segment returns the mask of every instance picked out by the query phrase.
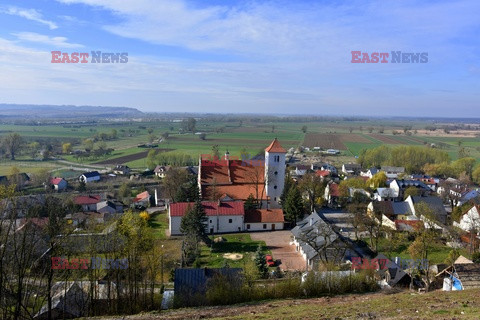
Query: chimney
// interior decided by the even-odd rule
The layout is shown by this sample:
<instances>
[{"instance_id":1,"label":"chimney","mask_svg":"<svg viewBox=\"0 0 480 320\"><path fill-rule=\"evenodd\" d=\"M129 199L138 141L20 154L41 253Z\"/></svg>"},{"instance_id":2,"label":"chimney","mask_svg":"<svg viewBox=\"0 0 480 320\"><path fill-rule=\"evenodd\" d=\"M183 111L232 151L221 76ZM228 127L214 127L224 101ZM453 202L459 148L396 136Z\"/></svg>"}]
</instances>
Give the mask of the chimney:
<instances>
[{"instance_id":1,"label":"chimney","mask_svg":"<svg viewBox=\"0 0 480 320\"><path fill-rule=\"evenodd\" d=\"M312 226L313 226L313 217L311 217L310 220L309 225Z\"/></svg>"},{"instance_id":2,"label":"chimney","mask_svg":"<svg viewBox=\"0 0 480 320\"><path fill-rule=\"evenodd\" d=\"M158 195L157 188L155 188L155 206L158 206Z\"/></svg>"},{"instance_id":3,"label":"chimney","mask_svg":"<svg viewBox=\"0 0 480 320\"><path fill-rule=\"evenodd\" d=\"M225 155L225 160L227 160L228 162L229 158L229 153L227 148Z\"/></svg>"}]
</instances>

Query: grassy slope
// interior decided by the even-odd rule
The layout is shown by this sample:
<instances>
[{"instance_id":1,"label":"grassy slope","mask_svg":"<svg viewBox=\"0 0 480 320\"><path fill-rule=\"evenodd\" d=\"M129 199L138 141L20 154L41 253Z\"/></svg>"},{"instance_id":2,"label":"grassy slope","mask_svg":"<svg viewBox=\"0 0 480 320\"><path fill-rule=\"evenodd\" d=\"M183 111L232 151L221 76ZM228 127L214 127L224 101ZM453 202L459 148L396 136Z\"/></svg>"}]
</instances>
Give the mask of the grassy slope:
<instances>
[{"instance_id":1,"label":"grassy slope","mask_svg":"<svg viewBox=\"0 0 480 320\"><path fill-rule=\"evenodd\" d=\"M253 304L243 304L231 306L175 310L153 314L145 314L127 317L122 319L199 319L203 318L222 319L356 319L480 319L480 288L472 290L449 292L436 291L424 294L405 292L394 294L381 293L315 298L316 299L266 301Z\"/></svg>"}]
</instances>

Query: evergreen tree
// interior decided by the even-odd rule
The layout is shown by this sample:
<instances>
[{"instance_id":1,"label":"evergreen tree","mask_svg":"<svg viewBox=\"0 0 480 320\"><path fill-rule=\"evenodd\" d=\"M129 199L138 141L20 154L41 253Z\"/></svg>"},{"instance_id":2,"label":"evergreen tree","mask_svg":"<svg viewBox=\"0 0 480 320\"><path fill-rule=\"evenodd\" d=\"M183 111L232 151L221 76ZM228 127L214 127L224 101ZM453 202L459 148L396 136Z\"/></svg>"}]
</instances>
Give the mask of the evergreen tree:
<instances>
[{"instance_id":1,"label":"evergreen tree","mask_svg":"<svg viewBox=\"0 0 480 320\"><path fill-rule=\"evenodd\" d=\"M304 206L303 200L299 190L297 186L293 185L290 189L288 193L284 205L283 203L283 208L285 215L285 219L295 224L297 220L303 217L305 211Z\"/></svg>"},{"instance_id":2,"label":"evergreen tree","mask_svg":"<svg viewBox=\"0 0 480 320\"><path fill-rule=\"evenodd\" d=\"M246 211L256 209L257 207L256 201L254 196L252 195L254 194L250 194L247 199L244 203L244 210Z\"/></svg>"},{"instance_id":3,"label":"evergreen tree","mask_svg":"<svg viewBox=\"0 0 480 320\"><path fill-rule=\"evenodd\" d=\"M262 278L266 277L266 276L268 272L268 267L266 263L266 257L262 250L262 245L261 247L260 243L255 254L255 259L254 257L255 264Z\"/></svg>"},{"instance_id":4,"label":"evergreen tree","mask_svg":"<svg viewBox=\"0 0 480 320\"><path fill-rule=\"evenodd\" d=\"M200 193L198 185L196 179L190 179L190 181L189 181L180 187L177 193L175 198L177 202L195 202L199 200L200 198Z\"/></svg>"},{"instance_id":5,"label":"evergreen tree","mask_svg":"<svg viewBox=\"0 0 480 320\"><path fill-rule=\"evenodd\" d=\"M284 188L280 197L281 203L285 203L288 193L291 187L295 184L293 180L291 178L289 173L288 172L285 178Z\"/></svg>"}]
</instances>

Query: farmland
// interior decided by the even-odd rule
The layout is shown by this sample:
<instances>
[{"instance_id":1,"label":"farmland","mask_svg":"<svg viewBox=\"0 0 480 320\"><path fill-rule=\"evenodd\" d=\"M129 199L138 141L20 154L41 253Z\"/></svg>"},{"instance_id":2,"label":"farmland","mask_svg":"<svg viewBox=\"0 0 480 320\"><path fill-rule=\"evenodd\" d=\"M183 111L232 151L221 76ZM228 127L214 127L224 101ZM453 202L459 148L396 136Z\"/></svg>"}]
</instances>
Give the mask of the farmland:
<instances>
[{"instance_id":1,"label":"farmland","mask_svg":"<svg viewBox=\"0 0 480 320\"><path fill-rule=\"evenodd\" d=\"M422 129L430 123L421 122L385 120L325 120L311 121L270 119L266 118L259 120L250 117L245 120L227 119L211 119L206 117L197 119L195 130L197 134L182 132L180 120L135 121L71 124L20 125L10 124L1 125L0 137L15 132L21 135L25 144L24 152L18 155L17 160L11 161L4 157L0 162L0 175L8 174L12 166L17 166L23 171L34 173L41 168L46 168L51 171L68 169L66 164L54 159L39 161L29 156L28 145L36 140L41 146L48 142L58 145L70 141L73 150L84 150L84 140L116 132L116 138L102 141L106 146L115 150L110 154L98 157L82 158L62 153L61 158L70 162L70 166L77 166L93 165L99 168L110 167L115 164L124 163L135 169L144 169L146 164L145 159L149 149L137 147L152 140L161 152L170 152L185 153L196 159L201 153L210 153L213 145L217 145L221 154L227 150L231 155L239 156L241 151L254 155L262 151L274 138L278 138L286 149L302 146L338 149L342 151L342 157L351 157L351 161L364 149L369 149L384 145L394 146L399 145L433 145L448 152L452 159L456 159L460 150L480 160L480 138L475 135L478 130L455 131L448 134L438 130L433 132ZM401 129L407 125L411 127L408 133ZM205 133L203 140L198 133ZM304 125L306 130L301 130Z\"/></svg>"}]
</instances>

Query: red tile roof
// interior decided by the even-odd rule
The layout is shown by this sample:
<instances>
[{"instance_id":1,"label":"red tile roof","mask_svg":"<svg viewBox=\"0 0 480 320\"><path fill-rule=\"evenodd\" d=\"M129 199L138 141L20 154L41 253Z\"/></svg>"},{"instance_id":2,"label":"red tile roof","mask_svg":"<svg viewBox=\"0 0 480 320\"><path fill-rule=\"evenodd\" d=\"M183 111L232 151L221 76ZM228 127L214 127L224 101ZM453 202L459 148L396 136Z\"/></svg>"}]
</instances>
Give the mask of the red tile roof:
<instances>
[{"instance_id":1,"label":"red tile roof","mask_svg":"<svg viewBox=\"0 0 480 320\"><path fill-rule=\"evenodd\" d=\"M329 186L329 194L332 196L339 197L340 195L339 189L339 185L335 183L331 183Z\"/></svg>"},{"instance_id":2,"label":"red tile roof","mask_svg":"<svg viewBox=\"0 0 480 320\"><path fill-rule=\"evenodd\" d=\"M63 179L64 178L51 178L50 181L51 184L56 185L60 183Z\"/></svg>"},{"instance_id":3,"label":"red tile roof","mask_svg":"<svg viewBox=\"0 0 480 320\"><path fill-rule=\"evenodd\" d=\"M203 201L202 204L204 208L205 212L207 216L226 215L244 215L244 201L234 201L220 202L207 201ZM189 208L194 208L192 207L196 204L192 202L179 202L170 204L170 216L182 216L186 213Z\"/></svg>"},{"instance_id":4,"label":"red tile roof","mask_svg":"<svg viewBox=\"0 0 480 320\"><path fill-rule=\"evenodd\" d=\"M280 144L277 139L276 137L272 142L265 150L266 152L273 153L286 153L286 151Z\"/></svg>"},{"instance_id":5,"label":"red tile roof","mask_svg":"<svg viewBox=\"0 0 480 320\"><path fill-rule=\"evenodd\" d=\"M133 202L137 202L148 199L150 196L148 192L149 191L145 191L139 194L134 198Z\"/></svg>"},{"instance_id":6,"label":"red tile roof","mask_svg":"<svg viewBox=\"0 0 480 320\"><path fill-rule=\"evenodd\" d=\"M245 223L277 223L284 222L284 215L282 209L258 209L254 210L250 210L245 213Z\"/></svg>"},{"instance_id":7,"label":"red tile roof","mask_svg":"<svg viewBox=\"0 0 480 320\"><path fill-rule=\"evenodd\" d=\"M314 173L318 176L321 177L325 177L330 175L330 171L326 170L318 170Z\"/></svg>"},{"instance_id":8,"label":"red tile roof","mask_svg":"<svg viewBox=\"0 0 480 320\"><path fill-rule=\"evenodd\" d=\"M257 194L255 184L237 184L233 185L216 185L218 186L206 185L202 186L202 197L205 199L209 199L218 198L218 195L227 195L231 198L237 200L247 200L247 199L251 193L255 198ZM266 191L262 183L258 188L258 195L259 199L267 200Z\"/></svg>"},{"instance_id":9,"label":"red tile roof","mask_svg":"<svg viewBox=\"0 0 480 320\"><path fill-rule=\"evenodd\" d=\"M218 160L214 161L206 160L201 160L201 184L210 184L214 183L218 185L223 184L253 183L258 182L263 184L264 180L264 165L259 166L239 160Z\"/></svg>"},{"instance_id":10,"label":"red tile roof","mask_svg":"<svg viewBox=\"0 0 480 320\"><path fill-rule=\"evenodd\" d=\"M101 201L101 196L99 195L89 195L87 196L79 196L75 197L74 202L74 203L78 205L82 205L95 204Z\"/></svg>"}]
</instances>

